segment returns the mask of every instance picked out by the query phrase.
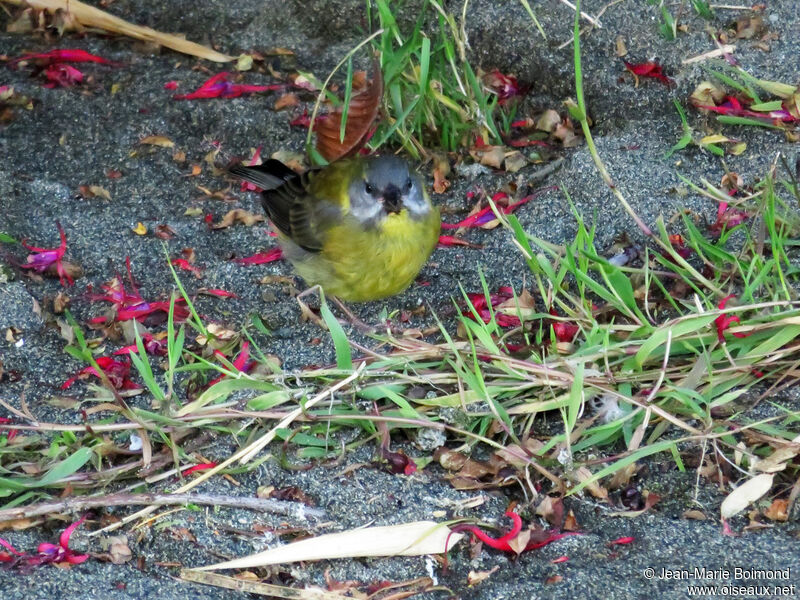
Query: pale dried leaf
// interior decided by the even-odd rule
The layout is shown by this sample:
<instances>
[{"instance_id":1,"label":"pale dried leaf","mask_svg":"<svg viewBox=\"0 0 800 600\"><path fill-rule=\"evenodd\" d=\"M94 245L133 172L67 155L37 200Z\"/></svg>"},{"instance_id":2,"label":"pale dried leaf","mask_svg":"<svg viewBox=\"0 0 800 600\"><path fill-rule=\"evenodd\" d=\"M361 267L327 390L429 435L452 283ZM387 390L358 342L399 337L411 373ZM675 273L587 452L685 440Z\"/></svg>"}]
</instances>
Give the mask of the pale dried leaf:
<instances>
[{"instance_id":1,"label":"pale dried leaf","mask_svg":"<svg viewBox=\"0 0 800 600\"><path fill-rule=\"evenodd\" d=\"M483 148L474 150L469 153L478 159L481 165L488 166L497 169L501 169L505 156L505 148L502 146L488 146Z\"/></svg>"},{"instance_id":2,"label":"pale dried leaf","mask_svg":"<svg viewBox=\"0 0 800 600\"><path fill-rule=\"evenodd\" d=\"M752 478L732 491L723 501L720 507L721 517L727 519L737 514L768 493L772 486L774 474L768 473L763 473Z\"/></svg>"},{"instance_id":3,"label":"pale dried leaf","mask_svg":"<svg viewBox=\"0 0 800 600\"><path fill-rule=\"evenodd\" d=\"M527 158L519 151L512 151L505 156L504 162L505 170L510 173L515 173L528 164Z\"/></svg>"},{"instance_id":4,"label":"pale dried leaf","mask_svg":"<svg viewBox=\"0 0 800 600\"><path fill-rule=\"evenodd\" d=\"M753 470L765 473L774 473L785 469L788 462L793 460L800 452L800 444L795 443L781 447L777 449L768 456L763 459L754 458L752 465Z\"/></svg>"},{"instance_id":5,"label":"pale dried leaf","mask_svg":"<svg viewBox=\"0 0 800 600\"><path fill-rule=\"evenodd\" d=\"M535 127L536 129L550 133L554 131L561 123L561 118L558 113L558 112L552 109L548 109L537 119Z\"/></svg>"},{"instance_id":6,"label":"pale dried leaf","mask_svg":"<svg viewBox=\"0 0 800 600\"><path fill-rule=\"evenodd\" d=\"M622 57L626 56L628 52L623 36L617 35L615 42L615 53L617 57Z\"/></svg>"},{"instance_id":7,"label":"pale dried leaf","mask_svg":"<svg viewBox=\"0 0 800 600\"><path fill-rule=\"evenodd\" d=\"M501 568L497 565L488 571L475 571L471 570L468 574L467 578L467 582L469 586L474 586L486 580L494 573Z\"/></svg>"},{"instance_id":8,"label":"pale dried leaf","mask_svg":"<svg viewBox=\"0 0 800 600\"><path fill-rule=\"evenodd\" d=\"M239 569L303 561L343 558L384 556L414 556L445 553L463 538L462 534L454 533L445 525L431 521L420 521L397 525L372 527L324 535L275 548L239 559L198 568L198 570Z\"/></svg>"},{"instance_id":9,"label":"pale dried leaf","mask_svg":"<svg viewBox=\"0 0 800 600\"><path fill-rule=\"evenodd\" d=\"M162 147L171 148L175 146L174 142L165 136L155 135L151 135L144 138L140 140L139 144L152 145Z\"/></svg>"},{"instance_id":10,"label":"pale dried leaf","mask_svg":"<svg viewBox=\"0 0 800 600\"><path fill-rule=\"evenodd\" d=\"M161 33L148 27L141 26L130 23L120 18L77 0L26 0L26 4L34 9L45 10L51 13L63 12L70 15L74 22L86 27L97 28L147 42L155 43L179 52L216 62L230 62L233 58L205 46L189 41L177 35Z\"/></svg>"}]
</instances>

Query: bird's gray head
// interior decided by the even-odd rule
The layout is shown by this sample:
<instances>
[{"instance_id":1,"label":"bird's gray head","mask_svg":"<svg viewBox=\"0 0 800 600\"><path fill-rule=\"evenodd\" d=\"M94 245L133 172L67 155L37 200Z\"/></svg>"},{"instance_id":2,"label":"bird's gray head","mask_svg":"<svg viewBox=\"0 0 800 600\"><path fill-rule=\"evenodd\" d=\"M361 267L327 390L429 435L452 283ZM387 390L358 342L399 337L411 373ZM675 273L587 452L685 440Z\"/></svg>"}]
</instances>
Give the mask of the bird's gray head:
<instances>
[{"instance_id":1,"label":"bird's gray head","mask_svg":"<svg viewBox=\"0 0 800 600\"><path fill-rule=\"evenodd\" d=\"M420 219L430 212L431 206L425 194L422 182L417 174L411 171L407 163L398 157L389 155L371 158L366 161L363 177L355 179L349 188L350 204L350 211L361 223L371 223L376 225L392 213L399 213L406 208L412 219Z\"/></svg>"}]
</instances>

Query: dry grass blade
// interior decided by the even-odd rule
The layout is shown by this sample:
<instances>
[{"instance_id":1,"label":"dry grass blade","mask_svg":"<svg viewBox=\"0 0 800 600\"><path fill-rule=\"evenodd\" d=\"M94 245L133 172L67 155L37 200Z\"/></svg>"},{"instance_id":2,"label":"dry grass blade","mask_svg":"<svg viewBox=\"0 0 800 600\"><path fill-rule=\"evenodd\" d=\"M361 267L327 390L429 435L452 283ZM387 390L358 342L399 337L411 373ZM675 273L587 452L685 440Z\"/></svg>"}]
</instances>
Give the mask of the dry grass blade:
<instances>
[{"instance_id":1,"label":"dry grass blade","mask_svg":"<svg viewBox=\"0 0 800 600\"><path fill-rule=\"evenodd\" d=\"M99 9L76 0L0 0L2 2L16 6L27 6L52 13L63 11L69 14L82 26L99 28L109 32L123 35L147 42L156 43L179 52L215 62L231 62L234 58L197 43L191 42L177 35L161 33L148 27L133 24Z\"/></svg>"},{"instance_id":2,"label":"dry grass blade","mask_svg":"<svg viewBox=\"0 0 800 600\"><path fill-rule=\"evenodd\" d=\"M345 600L350 597L331 592L318 589L300 589L253 581L189 569L183 569L180 574L181 580L235 590L242 592L278 598L297 600Z\"/></svg>"},{"instance_id":3,"label":"dry grass blade","mask_svg":"<svg viewBox=\"0 0 800 600\"><path fill-rule=\"evenodd\" d=\"M355 154L366 142L372 125L377 117L383 93L383 81L381 72L380 63L376 60L373 66L373 79L365 89L352 97L348 110L344 141L340 137L340 132L342 117L342 108L331 113L316 126L317 140L316 148L325 159L331 162Z\"/></svg>"},{"instance_id":4,"label":"dry grass blade","mask_svg":"<svg viewBox=\"0 0 800 600\"><path fill-rule=\"evenodd\" d=\"M10 508L0 510L0 522L58 513L80 512L84 510L114 506L155 505L161 506L168 505L195 504L213 506L227 506L284 515L301 515L305 517L321 518L325 516L324 511L308 507L299 503L270 499L202 494L109 494L111 495L67 497L56 501Z\"/></svg>"}]
</instances>

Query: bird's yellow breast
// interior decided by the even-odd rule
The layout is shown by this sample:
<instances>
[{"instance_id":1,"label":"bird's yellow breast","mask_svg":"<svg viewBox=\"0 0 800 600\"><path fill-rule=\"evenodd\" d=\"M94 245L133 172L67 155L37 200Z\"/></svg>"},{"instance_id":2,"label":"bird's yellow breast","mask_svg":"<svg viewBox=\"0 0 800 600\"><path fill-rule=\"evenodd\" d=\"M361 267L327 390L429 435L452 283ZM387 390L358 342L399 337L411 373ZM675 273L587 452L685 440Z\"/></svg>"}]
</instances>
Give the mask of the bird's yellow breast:
<instances>
[{"instance_id":1,"label":"bird's yellow breast","mask_svg":"<svg viewBox=\"0 0 800 600\"><path fill-rule=\"evenodd\" d=\"M375 227L366 229L348 218L330 228L326 233L322 251L294 263L297 271L309 284L319 284L329 293L347 301L370 301L397 294L410 285L430 255L438 239L440 228L439 210L432 208L431 212L421 220L412 219L407 210L389 215Z\"/></svg>"}]
</instances>

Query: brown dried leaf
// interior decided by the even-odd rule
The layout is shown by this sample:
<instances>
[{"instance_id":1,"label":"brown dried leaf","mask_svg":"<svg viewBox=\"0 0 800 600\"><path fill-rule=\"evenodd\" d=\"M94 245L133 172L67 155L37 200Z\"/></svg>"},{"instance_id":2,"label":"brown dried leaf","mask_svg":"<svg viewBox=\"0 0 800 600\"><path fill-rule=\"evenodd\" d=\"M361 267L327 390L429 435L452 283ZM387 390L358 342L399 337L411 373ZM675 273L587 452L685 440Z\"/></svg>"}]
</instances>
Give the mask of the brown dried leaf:
<instances>
[{"instance_id":1,"label":"brown dried leaf","mask_svg":"<svg viewBox=\"0 0 800 600\"><path fill-rule=\"evenodd\" d=\"M66 308L70 305L71 299L64 292L59 291L53 301L53 310L55 314L62 314Z\"/></svg>"},{"instance_id":2,"label":"brown dried leaf","mask_svg":"<svg viewBox=\"0 0 800 600\"><path fill-rule=\"evenodd\" d=\"M441 447L434 452L434 460L438 461L442 467L449 471L456 471L462 468L469 458L461 453Z\"/></svg>"},{"instance_id":3,"label":"brown dried leaf","mask_svg":"<svg viewBox=\"0 0 800 600\"><path fill-rule=\"evenodd\" d=\"M574 147L580 145L580 139L575 134L571 123L567 122L568 123L562 123L558 125L552 135L557 139L561 141L564 148Z\"/></svg>"},{"instance_id":4,"label":"brown dried leaf","mask_svg":"<svg viewBox=\"0 0 800 600\"><path fill-rule=\"evenodd\" d=\"M71 279L78 279L82 277L84 272L80 264L68 261L62 261L63 270ZM57 267L57 264L53 263L44 273L45 275L52 278L56 278L60 277Z\"/></svg>"},{"instance_id":5,"label":"brown dried leaf","mask_svg":"<svg viewBox=\"0 0 800 600\"><path fill-rule=\"evenodd\" d=\"M212 229L218 229L227 228L238 222L246 226L251 226L257 223L265 220L264 216L252 213L243 209L233 209L224 215L221 221L212 225Z\"/></svg>"},{"instance_id":6,"label":"brown dried leaf","mask_svg":"<svg viewBox=\"0 0 800 600\"><path fill-rule=\"evenodd\" d=\"M160 224L156 226L154 234L158 238L163 240L167 240L171 239L177 235L176 231L172 227L167 224Z\"/></svg>"},{"instance_id":7,"label":"brown dried leaf","mask_svg":"<svg viewBox=\"0 0 800 600\"><path fill-rule=\"evenodd\" d=\"M682 513L682 517L686 519L697 520L706 520L707 518L705 514L701 511L696 509L688 509Z\"/></svg>"},{"instance_id":8,"label":"brown dried leaf","mask_svg":"<svg viewBox=\"0 0 800 600\"><path fill-rule=\"evenodd\" d=\"M577 521L577 519L573 511L570 509L564 521L563 529L566 531L579 531L580 527Z\"/></svg>"},{"instance_id":9,"label":"brown dried leaf","mask_svg":"<svg viewBox=\"0 0 800 600\"><path fill-rule=\"evenodd\" d=\"M108 539L109 544L108 548L108 552L111 562L118 565L123 564L131 560L132 555L127 538L124 534L119 536L114 536Z\"/></svg>"},{"instance_id":10,"label":"brown dried leaf","mask_svg":"<svg viewBox=\"0 0 800 600\"><path fill-rule=\"evenodd\" d=\"M758 14L744 15L735 22L736 37L740 39L752 39L756 37L766 30L762 16Z\"/></svg>"},{"instance_id":11,"label":"brown dried leaf","mask_svg":"<svg viewBox=\"0 0 800 600\"><path fill-rule=\"evenodd\" d=\"M564 506L561 498L556 498L549 496L544 496L536 508L535 514L542 517L551 525L555 527L560 527L564 517Z\"/></svg>"},{"instance_id":12,"label":"brown dried leaf","mask_svg":"<svg viewBox=\"0 0 800 600\"><path fill-rule=\"evenodd\" d=\"M433 153L433 174L434 180L433 189L436 194L441 194L447 191L451 184L446 178L450 173L451 170L449 161L446 155L439 153Z\"/></svg>"},{"instance_id":13,"label":"brown dried leaf","mask_svg":"<svg viewBox=\"0 0 800 600\"><path fill-rule=\"evenodd\" d=\"M788 521L788 501L785 499L775 499L763 513L766 518L775 521Z\"/></svg>"},{"instance_id":14,"label":"brown dried leaf","mask_svg":"<svg viewBox=\"0 0 800 600\"><path fill-rule=\"evenodd\" d=\"M302 490L296 486L289 486L279 489L273 489L269 495L270 498L279 500L297 502L313 507L317 504Z\"/></svg>"},{"instance_id":15,"label":"brown dried leaf","mask_svg":"<svg viewBox=\"0 0 800 600\"><path fill-rule=\"evenodd\" d=\"M7 529L12 529L18 531L24 530L42 524L42 519L19 518L0 522L0 531Z\"/></svg>"},{"instance_id":16,"label":"brown dried leaf","mask_svg":"<svg viewBox=\"0 0 800 600\"><path fill-rule=\"evenodd\" d=\"M627 486L633 476L638 471L639 467L636 463L632 463L615 472L610 479L607 484L608 489L614 490L622 488Z\"/></svg>"},{"instance_id":17,"label":"brown dried leaf","mask_svg":"<svg viewBox=\"0 0 800 600\"><path fill-rule=\"evenodd\" d=\"M196 341L201 345L205 345L210 342L212 346L221 345L233 339L237 336L237 332L222 325L215 323L208 324L207 330L210 335L207 337L201 334L196 337Z\"/></svg>"},{"instance_id":18,"label":"brown dried leaf","mask_svg":"<svg viewBox=\"0 0 800 600\"><path fill-rule=\"evenodd\" d=\"M275 111L279 111L283 109L298 106L300 103L298 96L294 93L285 93L279 97L275 102L273 109Z\"/></svg>"},{"instance_id":19,"label":"brown dried leaf","mask_svg":"<svg viewBox=\"0 0 800 600\"><path fill-rule=\"evenodd\" d=\"M784 470L787 466L788 462L793 461L796 456L800 453L800 439L796 438L791 445L783 446L775 450L768 456L763 459L754 459L752 466L753 470L765 473L773 473Z\"/></svg>"},{"instance_id":20,"label":"brown dried leaf","mask_svg":"<svg viewBox=\"0 0 800 600\"><path fill-rule=\"evenodd\" d=\"M342 110L338 109L327 115L325 119L317 122L315 127L317 135L317 150L327 161L334 161L355 154L365 144L371 128L378 115L381 100L383 96L383 81L379 62L376 60L373 66L373 78L371 83L361 92L352 96L348 112L344 140L340 140L340 132L342 116Z\"/></svg>"}]
</instances>

